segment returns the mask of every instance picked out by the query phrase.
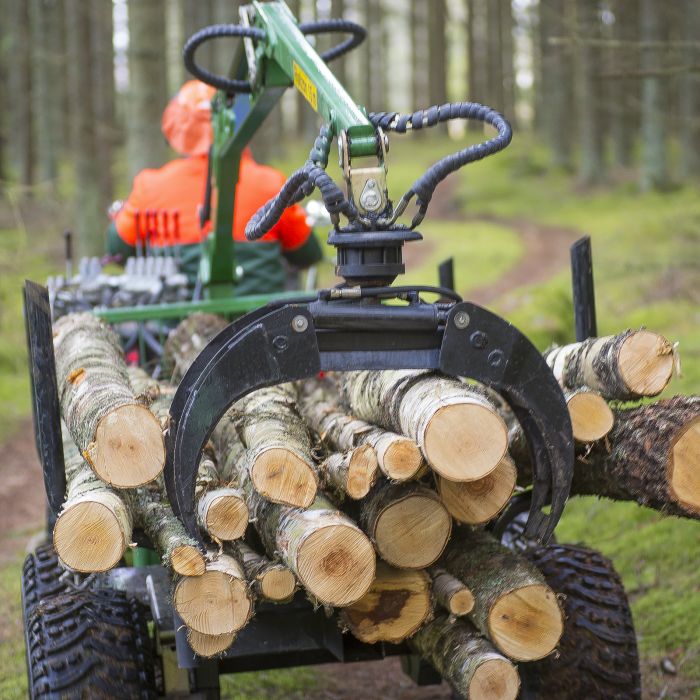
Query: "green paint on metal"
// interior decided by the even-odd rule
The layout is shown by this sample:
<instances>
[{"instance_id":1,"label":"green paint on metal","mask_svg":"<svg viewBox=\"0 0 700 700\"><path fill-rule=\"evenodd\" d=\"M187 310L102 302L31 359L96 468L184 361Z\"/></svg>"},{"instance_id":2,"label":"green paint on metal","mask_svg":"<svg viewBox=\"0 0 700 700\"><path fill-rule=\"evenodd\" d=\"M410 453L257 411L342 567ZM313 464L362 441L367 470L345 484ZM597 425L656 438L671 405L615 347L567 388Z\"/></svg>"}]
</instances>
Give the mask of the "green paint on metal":
<instances>
[{"instance_id":1,"label":"green paint on metal","mask_svg":"<svg viewBox=\"0 0 700 700\"><path fill-rule=\"evenodd\" d=\"M144 547L136 547L133 551L133 567L144 567L152 565L157 565L161 563L158 555L154 550Z\"/></svg>"}]
</instances>

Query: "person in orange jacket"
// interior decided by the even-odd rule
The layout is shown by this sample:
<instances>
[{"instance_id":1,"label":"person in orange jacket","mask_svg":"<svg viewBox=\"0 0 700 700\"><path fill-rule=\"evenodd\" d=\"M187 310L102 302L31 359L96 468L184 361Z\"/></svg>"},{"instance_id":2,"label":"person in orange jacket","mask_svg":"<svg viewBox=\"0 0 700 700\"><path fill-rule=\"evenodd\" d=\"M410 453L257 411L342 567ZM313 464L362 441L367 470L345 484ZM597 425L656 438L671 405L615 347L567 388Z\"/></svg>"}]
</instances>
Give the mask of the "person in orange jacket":
<instances>
[{"instance_id":1,"label":"person in orange jacket","mask_svg":"<svg viewBox=\"0 0 700 700\"><path fill-rule=\"evenodd\" d=\"M157 255L157 249L177 245L184 272L192 278L196 276L201 250L200 243L211 231L210 221L202 229L199 218L208 174L208 153L213 139L210 102L216 90L200 82L193 80L185 83L163 112L161 128L172 149L186 157L174 159L159 169L145 169L135 177L131 194L114 218L108 232L108 253L126 258L135 254L137 245L149 232L148 243ZM244 231L246 223L259 208L279 192L286 179L281 172L256 162L246 148L241 160L235 195L233 230L236 264L242 272L237 290L240 294L278 291L284 288L285 273L281 255L294 267L303 268L314 264L322 258L321 248L311 228L307 225L305 211L299 204L287 209L278 223L259 241L252 243L245 239Z\"/></svg>"}]
</instances>

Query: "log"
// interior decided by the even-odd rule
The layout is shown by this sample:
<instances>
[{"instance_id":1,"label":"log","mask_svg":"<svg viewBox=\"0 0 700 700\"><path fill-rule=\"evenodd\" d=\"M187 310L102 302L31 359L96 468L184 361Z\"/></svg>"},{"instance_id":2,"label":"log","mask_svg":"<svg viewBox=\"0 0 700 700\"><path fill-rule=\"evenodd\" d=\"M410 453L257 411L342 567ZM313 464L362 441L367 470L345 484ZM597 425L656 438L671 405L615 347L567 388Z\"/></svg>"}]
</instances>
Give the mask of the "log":
<instances>
[{"instance_id":1,"label":"log","mask_svg":"<svg viewBox=\"0 0 700 700\"><path fill-rule=\"evenodd\" d=\"M423 571L414 571L397 569L378 560L375 578L366 594L356 602L342 610L340 617L341 624L348 629L360 641L370 644L380 642L399 643L413 635L428 619L432 611L430 597L430 577Z\"/></svg>"},{"instance_id":2,"label":"log","mask_svg":"<svg viewBox=\"0 0 700 700\"><path fill-rule=\"evenodd\" d=\"M318 467L317 472L326 489L331 492L341 501L345 496L357 500L366 496L376 481L378 473L378 462L375 450L368 443L354 448L344 453L334 453L328 456Z\"/></svg>"},{"instance_id":3,"label":"log","mask_svg":"<svg viewBox=\"0 0 700 700\"><path fill-rule=\"evenodd\" d=\"M235 633L247 624L253 614L253 602L242 565L237 559L229 554L211 555L207 562L205 573L200 576L192 577L174 576L173 605L185 624L190 628L198 632L209 635L221 635Z\"/></svg>"},{"instance_id":4,"label":"log","mask_svg":"<svg viewBox=\"0 0 700 700\"><path fill-rule=\"evenodd\" d=\"M161 557L163 565L183 576L200 576L205 572L206 561L195 540L190 537L167 503L164 494L164 486L160 484L156 486L136 489L129 494L129 504L137 525L142 528Z\"/></svg>"},{"instance_id":5,"label":"log","mask_svg":"<svg viewBox=\"0 0 700 700\"><path fill-rule=\"evenodd\" d=\"M123 354L116 334L89 312L61 317L54 326L54 348L58 389L61 412L66 425L81 453L98 477L110 485L123 488L140 486L155 479L164 469L165 451L161 427L145 406L137 402L130 386Z\"/></svg>"},{"instance_id":6,"label":"log","mask_svg":"<svg viewBox=\"0 0 700 700\"><path fill-rule=\"evenodd\" d=\"M281 504L298 507L307 507L313 502L318 486L310 438L307 427L296 409L296 389L290 384L265 388L254 392L235 404L234 410L229 412L222 422L233 419L235 428L247 450L246 460L249 476L255 488L265 499Z\"/></svg>"},{"instance_id":7,"label":"log","mask_svg":"<svg viewBox=\"0 0 700 700\"><path fill-rule=\"evenodd\" d=\"M188 628L187 633L188 642L193 651L199 656L203 658L211 658L221 655L232 645L236 638L236 633L229 633L218 635L212 635L204 634L192 629Z\"/></svg>"},{"instance_id":8,"label":"log","mask_svg":"<svg viewBox=\"0 0 700 700\"><path fill-rule=\"evenodd\" d=\"M162 360L162 367L163 375L175 384L179 384L194 360L204 347L229 324L224 318L211 314L198 312L192 314L181 321L179 325L171 331L164 345Z\"/></svg>"},{"instance_id":9,"label":"log","mask_svg":"<svg viewBox=\"0 0 700 700\"><path fill-rule=\"evenodd\" d=\"M96 476L81 455L77 447L64 428L63 437L63 446L67 487L67 498L57 518L53 532L54 545L61 562L70 569L84 573L105 571L117 565L132 540L132 515L123 498Z\"/></svg>"},{"instance_id":10,"label":"log","mask_svg":"<svg viewBox=\"0 0 700 700\"><path fill-rule=\"evenodd\" d=\"M361 598L369 589L375 574L375 554L371 542L350 518L338 511L326 497L319 493L308 509L293 508L266 501L251 489L247 494L255 526L270 558L278 557L296 576L299 581L313 597L322 603L339 607L349 605Z\"/></svg>"},{"instance_id":11,"label":"log","mask_svg":"<svg viewBox=\"0 0 700 700\"><path fill-rule=\"evenodd\" d=\"M433 595L438 604L449 613L454 616L459 617L466 615L472 611L475 603L473 594L466 585L443 569L438 567L432 567L430 570L430 575L432 579L432 589Z\"/></svg>"},{"instance_id":12,"label":"log","mask_svg":"<svg viewBox=\"0 0 700 700\"><path fill-rule=\"evenodd\" d=\"M383 429L347 414L340 405L340 398L333 382L326 380L309 380L299 385L299 404L302 414L313 430L334 450L345 452L362 445L368 445L375 449L380 470L388 478L395 481L403 481L417 478L424 469L424 461L418 445L412 440L404 436Z\"/></svg>"},{"instance_id":13,"label":"log","mask_svg":"<svg viewBox=\"0 0 700 700\"><path fill-rule=\"evenodd\" d=\"M563 387L570 390L586 387L597 391L609 400L625 400L658 395L670 382L675 364L673 347L664 337L646 330L628 330L617 335L589 339L585 341L550 349L544 355L546 361Z\"/></svg>"},{"instance_id":14,"label":"log","mask_svg":"<svg viewBox=\"0 0 700 700\"><path fill-rule=\"evenodd\" d=\"M469 616L474 625L493 642L500 651L516 661L530 661L542 658L554 650L563 632L563 617L556 596L537 569L525 559L504 547L485 531L463 528L453 539L439 565L468 586L474 596L475 606Z\"/></svg>"},{"instance_id":15,"label":"log","mask_svg":"<svg viewBox=\"0 0 700 700\"><path fill-rule=\"evenodd\" d=\"M435 475L436 488L442 502L452 517L459 522L472 525L484 524L498 515L508 503L516 486L517 476L516 466L507 454L492 473L481 479L469 482L457 482L451 481L439 475Z\"/></svg>"},{"instance_id":16,"label":"log","mask_svg":"<svg viewBox=\"0 0 700 700\"><path fill-rule=\"evenodd\" d=\"M235 545L240 559L243 565L246 576L256 595L269 601L279 603L289 601L293 596L296 589L296 580L293 573L281 563L271 561L266 557L256 551L242 540Z\"/></svg>"},{"instance_id":17,"label":"log","mask_svg":"<svg viewBox=\"0 0 700 700\"><path fill-rule=\"evenodd\" d=\"M572 426L572 433L575 441L584 444L591 443L602 439L611 432L614 422L614 418L612 410L603 397L599 394L587 388L583 388L572 391L563 391Z\"/></svg>"},{"instance_id":18,"label":"log","mask_svg":"<svg viewBox=\"0 0 700 700\"><path fill-rule=\"evenodd\" d=\"M412 639L410 643L418 653L429 661L456 692L459 696L471 700L514 700L518 697L520 682L517 670L510 661L496 651L487 640L480 636L473 626L463 620L452 621L445 615L440 615L421 629Z\"/></svg>"},{"instance_id":19,"label":"log","mask_svg":"<svg viewBox=\"0 0 700 700\"><path fill-rule=\"evenodd\" d=\"M505 454L507 443L507 428L486 396L475 387L456 380L421 371L403 370L399 371L369 371L351 372L339 375L339 383L352 411L357 417L410 437L418 444L427 461L437 473L454 481L470 481L482 478L495 469Z\"/></svg>"},{"instance_id":20,"label":"log","mask_svg":"<svg viewBox=\"0 0 700 700\"><path fill-rule=\"evenodd\" d=\"M393 484L385 480L372 489L369 495L359 502L358 522L373 542L380 556L388 563L398 568L419 569L428 567L440 557L449 539L451 531L451 517L435 492L423 485L412 482Z\"/></svg>"}]
</instances>

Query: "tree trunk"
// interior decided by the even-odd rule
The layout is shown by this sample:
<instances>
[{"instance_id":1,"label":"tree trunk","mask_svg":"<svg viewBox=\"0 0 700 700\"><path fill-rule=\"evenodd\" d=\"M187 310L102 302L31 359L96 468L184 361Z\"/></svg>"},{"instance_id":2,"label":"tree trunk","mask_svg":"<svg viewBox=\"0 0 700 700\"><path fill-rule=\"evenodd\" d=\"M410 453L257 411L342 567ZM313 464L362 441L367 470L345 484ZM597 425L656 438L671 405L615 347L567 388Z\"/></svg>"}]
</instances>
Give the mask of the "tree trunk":
<instances>
[{"instance_id":1,"label":"tree trunk","mask_svg":"<svg viewBox=\"0 0 700 700\"><path fill-rule=\"evenodd\" d=\"M545 582L541 574L526 560L502 546L489 534L483 531L463 529L450 543L440 565L468 586L474 596L475 605L470 617L476 627L492 641L500 651L517 661L530 661L542 658L554 650L563 631L563 617L555 595Z\"/></svg>"},{"instance_id":2,"label":"tree trunk","mask_svg":"<svg viewBox=\"0 0 700 700\"><path fill-rule=\"evenodd\" d=\"M188 642L192 650L199 656L205 658L209 658L216 657L223 654L234 642L236 638L236 634L232 632L220 635L212 635L204 634L192 629L188 628L187 633Z\"/></svg>"},{"instance_id":3,"label":"tree trunk","mask_svg":"<svg viewBox=\"0 0 700 700\"><path fill-rule=\"evenodd\" d=\"M518 696L520 685L518 672L511 662L495 650L468 622L460 620L453 622L445 615L441 615L426 625L413 637L411 644L421 656L427 659L456 692L461 697L473 700L515 700Z\"/></svg>"},{"instance_id":4,"label":"tree trunk","mask_svg":"<svg viewBox=\"0 0 700 700\"><path fill-rule=\"evenodd\" d=\"M513 35L514 23L512 9L512 0L499 0L501 4L500 12L501 18L502 76L504 101L503 108L504 113L512 124L516 126L516 93L517 87L515 79L514 52L514 39Z\"/></svg>"},{"instance_id":5,"label":"tree trunk","mask_svg":"<svg viewBox=\"0 0 700 700\"><path fill-rule=\"evenodd\" d=\"M308 509L291 508L266 501L251 490L248 494L254 524L269 556L277 556L295 575L308 592L322 603L335 606L347 606L360 599L368 590L375 576L375 555L371 543L356 525L345 515L338 510L320 493Z\"/></svg>"},{"instance_id":6,"label":"tree trunk","mask_svg":"<svg viewBox=\"0 0 700 700\"><path fill-rule=\"evenodd\" d=\"M608 400L629 400L647 396L656 396L667 386L673 374L675 361L673 347L663 336L645 330L635 331L629 330L618 335L591 339L578 343L553 348L544 353L545 360L562 386L571 391L587 387L598 392Z\"/></svg>"},{"instance_id":7,"label":"tree trunk","mask_svg":"<svg viewBox=\"0 0 700 700\"><path fill-rule=\"evenodd\" d=\"M665 77L658 74L658 67L663 64L665 49L652 46L647 46L642 49L641 64L642 72L647 74L642 83L642 100L641 123L642 151L641 185L643 190L667 188L669 184L666 138L666 113L668 109L665 86ZM663 4L655 0L640 0L641 42L653 42L657 43L664 41L663 16Z\"/></svg>"},{"instance_id":8,"label":"tree trunk","mask_svg":"<svg viewBox=\"0 0 700 700\"><path fill-rule=\"evenodd\" d=\"M577 110L579 121L579 137L581 151L579 169L579 179L583 185L592 185L601 181L604 175L603 142L601 135L603 130L600 107L602 93L600 79L600 50L587 40L599 39L601 23L599 12L598 2L593 0L576 0L577 52L578 89Z\"/></svg>"},{"instance_id":9,"label":"tree trunk","mask_svg":"<svg viewBox=\"0 0 700 700\"><path fill-rule=\"evenodd\" d=\"M62 317L54 326L54 347L59 395L62 416L77 446L96 474L107 483L123 488L139 486L153 480L163 471L165 451L161 427L158 421L145 406L137 402L130 385L122 350L115 333L89 312Z\"/></svg>"},{"instance_id":10,"label":"tree trunk","mask_svg":"<svg viewBox=\"0 0 700 700\"><path fill-rule=\"evenodd\" d=\"M239 12L241 5L246 4L240 0L211 0L212 4L211 17L211 21L215 24L240 24L240 16ZM234 57L235 45L233 42L224 40L214 41L212 45L214 54L213 59L213 69L219 74L228 75Z\"/></svg>"},{"instance_id":11,"label":"tree trunk","mask_svg":"<svg viewBox=\"0 0 700 700\"><path fill-rule=\"evenodd\" d=\"M378 642L399 643L412 636L431 615L430 578L424 571L407 571L394 568L379 560L375 578L366 594L356 602L344 609L340 617L341 625L348 628L353 635L362 642L373 644Z\"/></svg>"},{"instance_id":12,"label":"tree trunk","mask_svg":"<svg viewBox=\"0 0 700 700\"><path fill-rule=\"evenodd\" d=\"M105 571L116 566L132 539L132 515L124 500L95 476L68 435L64 431L63 446L66 473L67 497L54 527L53 536L54 547L63 564L73 570L86 573Z\"/></svg>"},{"instance_id":13,"label":"tree trunk","mask_svg":"<svg viewBox=\"0 0 700 700\"><path fill-rule=\"evenodd\" d=\"M403 436L382 429L345 413L340 405L340 397L331 381L308 380L301 385L299 391L300 408L305 419L313 430L334 450L347 451L363 445L374 448L380 469L387 478L396 481L405 481L416 477L425 469L420 449L415 442Z\"/></svg>"},{"instance_id":14,"label":"tree trunk","mask_svg":"<svg viewBox=\"0 0 700 700\"><path fill-rule=\"evenodd\" d=\"M379 554L387 563L400 568L421 569L431 565L440 557L450 537L451 521L449 514L438 498L434 491L413 482L395 484L383 481L374 487L368 496L360 502L357 508L358 522L373 542Z\"/></svg>"},{"instance_id":15,"label":"tree trunk","mask_svg":"<svg viewBox=\"0 0 700 700\"><path fill-rule=\"evenodd\" d=\"M387 90L386 85L386 56L384 44L383 25L383 19L384 9L382 5L382 0L364 0L366 22L366 27L368 31L367 46L369 61L368 72L362 77L368 82L368 101L367 105L368 111L381 111L389 108L386 97Z\"/></svg>"},{"instance_id":16,"label":"tree trunk","mask_svg":"<svg viewBox=\"0 0 700 700\"><path fill-rule=\"evenodd\" d=\"M332 70L334 74L338 79L342 85L347 86L347 72L346 57L342 57L335 60L332 65ZM345 19L345 0L331 0L331 18L336 19Z\"/></svg>"},{"instance_id":17,"label":"tree trunk","mask_svg":"<svg viewBox=\"0 0 700 700\"><path fill-rule=\"evenodd\" d=\"M444 505L452 517L460 522L472 525L484 524L498 515L508 503L516 486L517 474L515 466L510 457L506 455L495 470L490 474L478 480L470 482L453 482L437 474L435 478L438 493Z\"/></svg>"},{"instance_id":18,"label":"tree trunk","mask_svg":"<svg viewBox=\"0 0 700 700\"><path fill-rule=\"evenodd\" d=\"M432 589L433 595L439 605L452 615L458 617L464 616L472 611L474 607L474 596L466 585L454 577L445 570L438 567L433 567L430 572L432 580Z\"/></svg>"},{"instance_id":19,"label":"tree trunk","mask_svg":"<svg viewBox=\"0 0 700 700\"><path fill-rule=\"evenodd\" d=\"M686 47L683 51L683 63L687 67L681 78L680 95L681 173L684 178L697 178L700 174L700 77L697 72L700 64L700 51L696 45ZM681 39L688 43L695 42L700 34L700 4L694 0L682 0Z\"/></svg>"},{"instance_id":20,"label":"tree trunk","mask_svg":"<svg viewBox=\"0 0 700 700\"><path fill-rule=\"evenodd\" d=\"M501 13L502 5L501 0L487 0L487 34L488 40L486 58L487 56L487 83L488 105L500 111L504 110L503 62L503 52L501 30Z\"/></svg>"},{"instance_id":21,"label":"tree trunk","mask_svg":"<svg viewBox=\"0 0 700 700\"><path fill-rule=\"evenodd\" d=\"M129 0L129 104L127 124L127 140L129 173L133 179L142 169L160 167L165 161L168 154L160 129L161 115L167 101L165 38L165 9L164 0Z\"/></svg>"},{"instance_id":22,"label":"tree trunk","mask_svg":"<svg viewBox=\"0 0 700 700\"><path fill-rule=\"evenodd\" d=\"M340 501L346 496L355 500L365 497L376 480L378 472L378 463L374 449L368 445L363 445L343 453L332 453L318 466L317 470L319 477L327 490Z\"/></svg>"},{"instance_id":23,"label":"tree trunk","mask_svg":"<svg viewBox=\"0 0 700 700\"><path fill-rule=\"evenodd\" d=\"M257 552L242 540L232 545L237 551L244 568L248 581L256 595L272 602L281 603L289 601L294 595L297 584L293 572L281 563L272 561Z\"/></svg>"},{"instance_id":24,"label":"tree trunk","mask_svg":"<svg viewBox=\"0 0 700 700\"><path fill-rule=\"evenodd\" d=\"M447 13L446 0L432 0L428 12L428 35L429 105L441 105L447 102L447 41L446 37ZM446 124L442 124L441 129L446 132Z\"/></svg>"},{"instance_id":25,"label":"tree trunk","mask_svg":"<svg viewBox=\"0 0 700 700\"><path fill-rule=\"evenodd\" d=\"M253 613L253 600L248 588L243 567L237 558L228 554L219 554L206 563L206 572L200 576L186 577L174 576L173 606L188 627L198 632L209 635L223 635L237 632L248 623Z\"/></svg>"},{"instance_id":26,"label":"tree trunk","mask_svg":"<svg viewBox=\"0 0 700 700\"><path fill-rule=\"evenodd\" d=\"M339 375L339 382L353 412L357 417L410 437L419 445L426 459L436 472L453 481L470 481L484 477L496 468L505 453L507 445L507 433L505 425L488 400L472 387L455 380L420 371L403 370L382 372L372 371L349 372Z\"/></svg>"}]
</instances>

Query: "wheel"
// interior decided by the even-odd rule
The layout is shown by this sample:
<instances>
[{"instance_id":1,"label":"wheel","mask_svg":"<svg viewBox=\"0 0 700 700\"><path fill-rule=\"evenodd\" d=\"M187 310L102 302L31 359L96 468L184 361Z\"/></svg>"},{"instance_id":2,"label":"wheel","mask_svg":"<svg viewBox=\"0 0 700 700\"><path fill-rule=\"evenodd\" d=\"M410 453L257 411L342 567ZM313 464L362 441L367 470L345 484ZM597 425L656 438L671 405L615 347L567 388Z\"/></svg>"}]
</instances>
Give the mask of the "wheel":
<instances>
[{"instance_id":1,"label":"wheel","mask_svg":"<svg viewBox=\"0 0 700 700\"><path fill-rule=\"evenodd\" d=\"M522 700L542 700L552 698L559 700L637 700L641 698L641 681L637 643L628 601L620 578L610 560L593 550L577 546L556 544L545 547L535 547L525 550L524 554L543 574L547 582L560 597L567 621L557 652L544 660L519 665L523 686Z\"/></svg>"},{"instance_id":2,"label":"wheel","mask_svg":"<svg viewBox=\"0 0 700 700\"><path fill-rule=\"evenodd\" d=\"M145 610L136 600L127 598L124 593L110 589L76 590L59 579L61 569L51 546L40 547L26 558L23 571L22 592L29 694L34 699L51 700L61 698L137 698L145 700L154 698L153 664Z\"/></svg>"}]
</instances>

